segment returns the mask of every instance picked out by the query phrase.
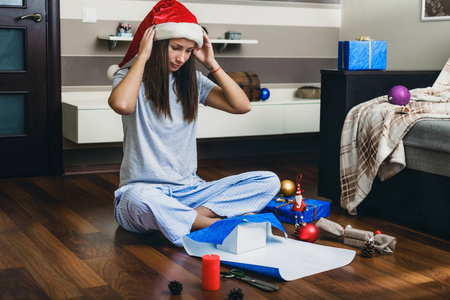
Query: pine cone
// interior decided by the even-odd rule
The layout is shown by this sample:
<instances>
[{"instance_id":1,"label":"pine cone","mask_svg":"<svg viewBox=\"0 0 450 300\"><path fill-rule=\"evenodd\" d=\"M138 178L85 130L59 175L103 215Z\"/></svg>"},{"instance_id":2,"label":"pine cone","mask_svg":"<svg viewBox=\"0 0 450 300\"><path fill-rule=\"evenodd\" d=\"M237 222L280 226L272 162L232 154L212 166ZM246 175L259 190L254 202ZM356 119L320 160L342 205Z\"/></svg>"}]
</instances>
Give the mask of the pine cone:
<instances>
[{"instance_id":1,"label":"pine cone","mask_svg":"<svg viewBox=\"0 0 450 300\"><path fill-rule=\"evenodd\" d=\"M244 298L244 294L242 290L239 288L233 288L228 295L228 300L242 300Z\"/></svg>"},{"instance_id":2,"label":"pine cone","mask_svg":"<svg viewBox=\"0 0 450 300\"><path fill-rule=\"evenodd\" d=\"M177 281L170 281L169 285L168 286L170 292L174 295L180 294L183 288L181 283Z\"/></svg>"},{"instance_id":3,"label":"pine cone","mask_svg":"<svg viewBox=\"0 0 450 300\"><path fill-rule=\"evenodd\" d=\"M375 250L374 243L371 241L367 241L361 251L361 256L367 258L372 258L374 255Z\"/></svg>"}]
</instances>

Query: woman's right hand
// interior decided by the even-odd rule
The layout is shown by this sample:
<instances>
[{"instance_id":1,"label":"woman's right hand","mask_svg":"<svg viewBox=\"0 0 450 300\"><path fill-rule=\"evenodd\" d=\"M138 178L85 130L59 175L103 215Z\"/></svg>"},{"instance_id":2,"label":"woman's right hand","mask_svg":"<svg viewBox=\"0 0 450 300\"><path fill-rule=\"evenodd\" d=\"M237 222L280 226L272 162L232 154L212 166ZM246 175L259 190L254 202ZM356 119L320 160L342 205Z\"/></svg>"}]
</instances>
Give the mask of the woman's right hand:
<instances>
[{"instance_id":1,"label":"woman's right hand","mask_svg":"<svg viewBox=\"0 0 450 300\"><path fill-rule=\"evenodd\" d=\"M147 28L142 37L139 48L138 56L140 55L144 56L145 60L148 60L151 54L156 29L154 25L148 28Z\"/></svg>"},{"instance_id":2,"label":"woman's right hand","mask_svg":"<svg viewBox=\"0 0 450 300\"><path fill-rule=\"evenodd\" d=\"M152 49L155 32L154 26L150 26L144 33L140 43L138 55L128 72L122 80L113 90L108 100L110 107L117 113L123 115L127 115L134 112L145 67L147 61L150 57Z\"/></svg>"}]
</instances>

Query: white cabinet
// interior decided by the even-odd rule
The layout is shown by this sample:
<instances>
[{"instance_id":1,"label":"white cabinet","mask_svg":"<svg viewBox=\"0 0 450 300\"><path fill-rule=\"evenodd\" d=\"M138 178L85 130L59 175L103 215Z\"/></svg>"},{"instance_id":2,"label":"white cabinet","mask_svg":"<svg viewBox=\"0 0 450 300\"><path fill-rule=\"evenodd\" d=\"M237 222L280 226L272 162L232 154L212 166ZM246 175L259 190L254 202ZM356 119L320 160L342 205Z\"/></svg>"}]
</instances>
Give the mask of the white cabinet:
<instances>
[{"instance_id":1,"label":"white cabinet","mask_svg":"<svg viewBox=\"0 0 450 300\"><path fill-rule=\"evenodd\" d=\"M292 104L287 104L283 106L283 113L284 111L283 120L283 133L287 134L292 133L297 133L318 132L320 128L320 102L318 101L314 102L310 101L308 102L300 100L296 100L296 102Z\"/></svg>"},{"instance_id":2,"label":"white cabinet","mask_svg":"<svg viewBox=\"0 0 450 300\"><path fill-rule=\"evenodd\" d=\"M79 144L100 143L119 142L123 142L123 131L122 127L121 116L115 113L109 106L107 102L110 92L75 92L73 93L63 93L62 113L63 117L63 136L72 141Z\"/></svg>"},{"instance_id":3,"label":"white cabinet","mask_svg":"<svg viewBox=\"0 0 450 300\"><path fill-rule=\"evenodd\" d=\"M268 101L252 102L252 109L249 113L241 115L234 115L200 105L197 133L197 138L214 138L270 135L313 132L319 132L320 104L320 99L299 99L292 96L295 90L271 89L271 96ZM78 144L118 142L123 141L123 134L121 116L115 113L108 105L107 101L110 91L96 92L90 92L63 92L63 133L64 137Z\"/></svg>"},{"instance_id":4,"label":"white cabinet","mask_svg":"<svg viewBox=\"0 0 450 300\"><path fill-rule=\"evenodd\" d=\"M280 134L283 130L283 106L277 106L267 105L265 106L253 106L251 111L247 114L235 115L207 107L200 107L197 131L197 138L203 138L234 137L245 136L267 135Z\"/></svg>"}]
</instances>

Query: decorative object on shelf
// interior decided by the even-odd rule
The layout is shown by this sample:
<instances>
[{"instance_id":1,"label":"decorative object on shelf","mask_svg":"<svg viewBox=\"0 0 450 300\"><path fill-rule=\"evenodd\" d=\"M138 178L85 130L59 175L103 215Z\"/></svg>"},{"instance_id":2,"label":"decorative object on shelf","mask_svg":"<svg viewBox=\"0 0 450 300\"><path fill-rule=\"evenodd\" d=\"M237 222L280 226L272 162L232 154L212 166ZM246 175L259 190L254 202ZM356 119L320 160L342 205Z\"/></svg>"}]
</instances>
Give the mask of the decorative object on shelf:
<instances>
[{"instance_id":1,"label":"decorative object on shelf","mask_svg":"<svg viewBox=\"0 0 450 300\"><path fill-rule=\"evenodd\" d=\"M372 238L371 240L370 240L366 242L365 243L360 253L361 257L368 258L373 258L375 250L374 242Z\"/></svg>"},{"instance_id":2,"label":"decorative object on shelf","mask_svg":"<svg viewBox=\"0 0 450 300\"><path fill-rule=\"evenodd\" d=\"M261 96L260 100L264 101L268 99L269 99L270 95L270 91L266 88L262 88L261 91Z\"/></svg>"},{"instance_id":3,"label":"decorative object on shelf","mask_svg":"<svg viewBox=\"0 0 450 300\"><path fill-rule=\"evenodd\" d=\"M295 94L295 97L299 98L314 99L320 99L321 95L321 89L320 87L312 86L303 86L299 88L298 88Z\"/></svg>"},{"instance_id":4,"label":"decorative object on shelf","mask_svg":"<svg viewBox=\"0 0 450 300\"><path fill-rule=\"evenodd\" d=\"M212 291L220 289L220 259L219 255L212 254L202 255L202 289Z\"/></svg>"},{"instance_id":5,"label":"decorative object on shelf","mask_svg":"<svg viewBox=\"0 0 450 300\"><path fill-rule=\"evenodd\" d=\"M339 41L338 66L338 70L386 70L387 46L387 41L373 40L369 37L364 36L358 38L354 41Z\"/></svg>"},{"instance_id":6,"label":"decorative object on shelf","mask_svg":"<svg viewBox=\"0 0 450 300\"><path fill-rule=\"evenodd\" d=\"M283 197L288 197L293 196L296 190L296 187L293 181L289 180L282 180L284 181L281 181L280 195L281 193Z\"/></svg>"},{"instance_id":7,"label":"decorative object on shelf","mask_svg":"<svg viewBox=\"0 0 450 300\"><path fill-rule=\"evenodd\" d=\"M392 104L397 105L404 106L408 104L410 100L410 94L409 90L405 87L401 85L398 85L391 88L388 93L388 101Z\"/></svg>"},{"instance_id":8,"label":"decorative object on shelf","mask_svg":"<svg viewBox=\"0 0 450 300\"><path fill-rule=\"evenodd\" d=\"M240 32L234 31L228 31L226 32L225 33L225 39L236 40L240 40L242 38L242 34Z\"/></svg>"},{"instance_id":9,"label":"decorative object on shelf","mask_svg":"<svg viewBox=\"0 0 450 300\"><path fill-rule=\"evenodd\" d=\"M130 32L132 28L132 27L127 21L123 21L119 24L117 36L128 37L132 37L132 33Z\"/></svg>"},{"instance_id":10,"label":"decorative object on shelf","mask_svg":"<svg viewBox=\"0 0 450 300\"><path fill-rule=\"evenodd\" d=\"M246 94L250 101L259 101L261 97L261 93L260 82L259 78L257 74L253 72L226 72L242 89ZM209 73L207 77L212 81L217 84L219 84L215 78L212 73Z\"/></svg>"},{"instance_id":11,"label":"decorative object on shelf","mask_svg":"<svg viewBox=\"0 0 450 300\"><path fill-rule=\"evenodd\" d=\"M183 288L182 284L180 282L176 281L170 281L169 285L168 286L169 290L172 295L176 295L180 294Z\"/></svg>"},{"instance_id":12,"label":"decorative object on shelf","mask_svg":"<svg viewBox=\"0 0 450 300\"><path fill-rule=\"evenodd\" d=\"M243 291L239 288L234 288L229 292L228 296L228 300L240 300L244 299L244 295Z\"/></svg>"}]
</instances>

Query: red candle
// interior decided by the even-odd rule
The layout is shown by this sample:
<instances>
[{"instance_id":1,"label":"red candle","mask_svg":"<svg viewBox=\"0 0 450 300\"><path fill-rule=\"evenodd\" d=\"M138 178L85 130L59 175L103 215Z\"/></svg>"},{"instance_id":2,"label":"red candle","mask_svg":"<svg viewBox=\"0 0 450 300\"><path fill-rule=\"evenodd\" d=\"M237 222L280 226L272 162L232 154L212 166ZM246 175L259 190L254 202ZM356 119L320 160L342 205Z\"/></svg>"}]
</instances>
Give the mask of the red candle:
<instances>
[{"instance_id":1,"label":"red candle","mask_svg":"<svg viewBox=\"0 0 450 300\"><path fill-rule=\"evenodd\" d=\"M205 290L209 290L211 291L220 289L220 256L212 254L207 254L202 257L202 288Z\"/></svg>"}]
</instances>

